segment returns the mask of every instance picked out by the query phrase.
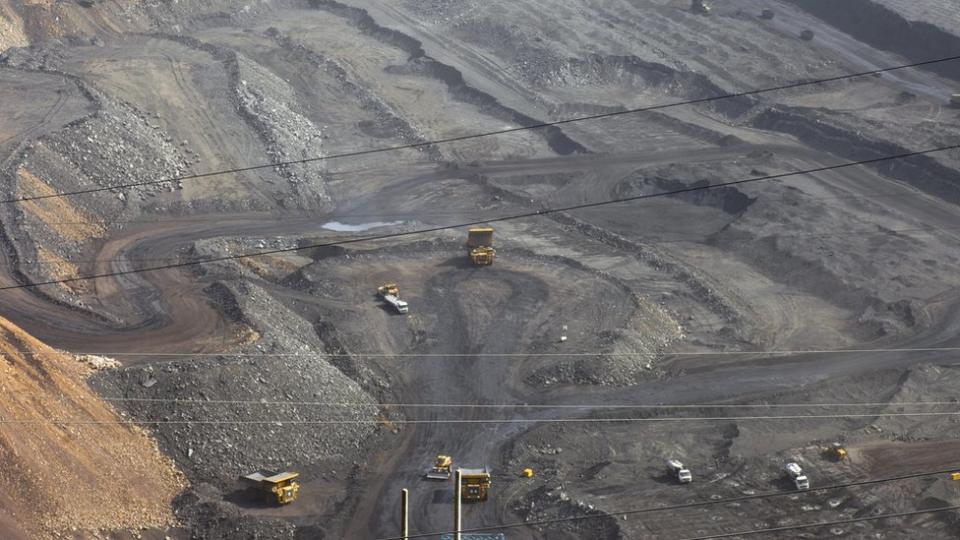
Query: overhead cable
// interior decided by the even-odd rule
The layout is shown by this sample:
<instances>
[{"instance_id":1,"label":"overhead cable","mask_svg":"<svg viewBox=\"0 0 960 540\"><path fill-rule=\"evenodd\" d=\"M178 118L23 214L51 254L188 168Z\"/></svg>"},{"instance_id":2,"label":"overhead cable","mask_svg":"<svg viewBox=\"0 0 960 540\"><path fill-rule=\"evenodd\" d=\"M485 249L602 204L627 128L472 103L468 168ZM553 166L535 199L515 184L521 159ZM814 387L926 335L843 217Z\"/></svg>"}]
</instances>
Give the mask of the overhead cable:
<instances>
[{"instance_id":1,"label":"overhead cable","mask_svg":"<svg viewBox=\"0 0 960 540\"><path fill-rule=\"evenodd\" d=\"M870 76L900 70L953 61L960 59L960 54L935 59L831 77L798 81L776 86L667 103L545 122L497 130L443 138L420 142L319 156L295 160L278 161L269 163L166 178L159 180L150 180L41 195L11 198L0 200L0 204L11 204L44 199L64 197L107 191L205 178L315 162L357 157L409 149L416 149L524 131L541 129L555 126L660 110L676 107L758 95L766 93Z\"/></svg>"}]
</instances>

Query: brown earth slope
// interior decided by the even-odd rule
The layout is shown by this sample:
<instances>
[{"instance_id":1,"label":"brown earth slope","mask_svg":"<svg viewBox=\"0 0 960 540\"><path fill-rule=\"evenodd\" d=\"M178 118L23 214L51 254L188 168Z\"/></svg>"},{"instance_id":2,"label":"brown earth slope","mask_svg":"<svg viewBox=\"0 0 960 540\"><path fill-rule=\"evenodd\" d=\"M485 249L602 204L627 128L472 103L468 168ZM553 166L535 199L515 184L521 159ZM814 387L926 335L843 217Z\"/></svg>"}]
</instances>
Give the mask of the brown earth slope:
<instances>
[{"instance_id":1,"label":"brown earth slope","mask_svg":"<svg viewBox=\"0 0 960 540\"><path fill-rule=\"evenodd\" d=\"M71 356L53 350L4 319L0 321L0 495L0 537L18 537L9 529L18 525L33 535L44 536L69 529L108 530L163 526L173 522L171 503L184 486L183 478L161 454L146 434L134 427L108 423L119 419L113 409L95 396L85 383L88 368ZM56 424L51 419L79 422L109 422L95 425Z\"/></svg>"}]
</instances>

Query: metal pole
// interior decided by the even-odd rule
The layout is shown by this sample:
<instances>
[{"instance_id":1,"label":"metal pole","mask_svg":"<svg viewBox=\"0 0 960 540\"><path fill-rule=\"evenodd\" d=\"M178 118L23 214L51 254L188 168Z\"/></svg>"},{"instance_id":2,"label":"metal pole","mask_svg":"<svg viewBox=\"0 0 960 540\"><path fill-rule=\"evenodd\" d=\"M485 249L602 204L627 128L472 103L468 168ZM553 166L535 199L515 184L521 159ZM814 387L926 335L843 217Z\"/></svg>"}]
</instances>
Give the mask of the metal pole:
<instances>
[{"instance_id":1,"label":"metal pole","mask_svg":"<svg viewBox=\"0 0 960 540\"><path fill-rule=\"evenodd\" d=\"M461 540L461 516L462 492L461 494L462 486L462 473L461 469L457 469L456 474L454 496L454 532L455 530L454 540Z\"/></svg>"},{"instance_id":2,"label":"metal pole","mask_svg":"<svg viewBox=\"0 0 960 540\"><path fill-rule=\"evenodd\" d=\"M409 490L404 488L402 491L401 516L401 533L403 540L409 540Z\"/></svg>"}]
</instances>

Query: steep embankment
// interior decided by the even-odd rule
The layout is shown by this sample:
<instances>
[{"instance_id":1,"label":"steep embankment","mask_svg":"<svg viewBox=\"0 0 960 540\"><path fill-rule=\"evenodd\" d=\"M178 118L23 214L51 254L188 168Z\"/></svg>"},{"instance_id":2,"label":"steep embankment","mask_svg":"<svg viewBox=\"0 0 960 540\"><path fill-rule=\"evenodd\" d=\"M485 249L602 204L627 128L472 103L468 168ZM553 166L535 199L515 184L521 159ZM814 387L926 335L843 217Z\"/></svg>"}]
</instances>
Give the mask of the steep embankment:
<instances>
[{"instance_id":1,"label":"steep embankment","mask_svg":"<svg viewBox=\"0 0 960 540\"><path fill-rule=\"evenodd\" d=\"M16 47L25 46L29 43L23 26L23 22L19 14L6 3L0 2L0 52L10 47Z\"/></svg>"},{"instance_id":2,"label":"steep embankment","mask_svg":"<svg viewBox=\"0 0 960 540\"><path fill-rule=\"evenodd\" d=\"M15 526L39 536L72 529L93 530L134 529L165 526L173 522L171 503L184 487L183 478L143 432L134 427L109 423L119 419L116 413L89 389L85 381L88 369L73 357L53 350L0 317L0 432L0 537L16 537L9 529ZM51 423L52 418L75 423ZM80 425L75 422L108 423Z\"/></svg>"}]
</instances>

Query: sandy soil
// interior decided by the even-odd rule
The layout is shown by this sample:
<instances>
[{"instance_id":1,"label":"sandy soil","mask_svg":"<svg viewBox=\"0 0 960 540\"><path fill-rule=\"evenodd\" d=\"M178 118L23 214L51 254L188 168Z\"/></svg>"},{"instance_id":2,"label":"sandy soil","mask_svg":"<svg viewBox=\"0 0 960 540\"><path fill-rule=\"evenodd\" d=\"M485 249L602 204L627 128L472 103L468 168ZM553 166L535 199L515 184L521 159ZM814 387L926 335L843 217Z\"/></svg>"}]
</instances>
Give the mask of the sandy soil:
<instances>
[{"instance_id":1,"label":"sandy soil","mask_svg":"<svg viewBox=\"0 0 960 540\"><path fill-rule=\"evenodd\" d=\"M3 352L4 356L1 411L5 421L0 431L4 467L0 479L3 492L3 528L13 519L36 535L47 535L76 530L98 530L152 528L174 524L171 503L186 486L183 477L140 428L120 425L94 425L103 422L116 422L121 419L114 410L103 403L86 385L87 368L71 355L59 353L42 344L7 321L0 321L3 329ZM74 422L91 422L85 426L68 424Z\"/></svg>"}]
</instances>

